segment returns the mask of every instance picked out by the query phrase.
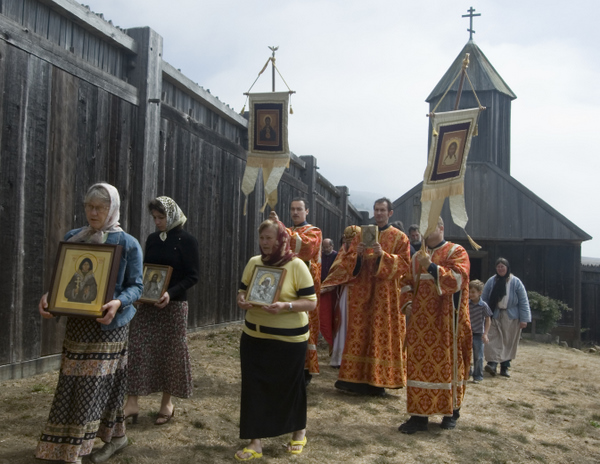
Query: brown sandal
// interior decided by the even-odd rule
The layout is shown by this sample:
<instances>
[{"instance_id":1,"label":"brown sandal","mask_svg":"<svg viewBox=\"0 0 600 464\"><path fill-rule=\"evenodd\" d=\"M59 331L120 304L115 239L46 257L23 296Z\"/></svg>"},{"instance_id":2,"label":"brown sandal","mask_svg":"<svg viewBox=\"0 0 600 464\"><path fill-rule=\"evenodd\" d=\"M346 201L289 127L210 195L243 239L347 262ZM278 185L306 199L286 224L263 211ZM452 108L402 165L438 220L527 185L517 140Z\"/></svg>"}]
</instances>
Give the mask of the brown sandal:
<instances>
[{"instance_id":1,"label":"brown sandal","mask_svg":"<svg viewBox=\"0 0 600 464\"><path fill-rule=\"evenodd\" d=\"M154 425L163 425L167 423L173 418L175 413L175 409L174 408L171 415L166 414L158 413L157 419L155 421Z\"/></svg>"}]
</instances>

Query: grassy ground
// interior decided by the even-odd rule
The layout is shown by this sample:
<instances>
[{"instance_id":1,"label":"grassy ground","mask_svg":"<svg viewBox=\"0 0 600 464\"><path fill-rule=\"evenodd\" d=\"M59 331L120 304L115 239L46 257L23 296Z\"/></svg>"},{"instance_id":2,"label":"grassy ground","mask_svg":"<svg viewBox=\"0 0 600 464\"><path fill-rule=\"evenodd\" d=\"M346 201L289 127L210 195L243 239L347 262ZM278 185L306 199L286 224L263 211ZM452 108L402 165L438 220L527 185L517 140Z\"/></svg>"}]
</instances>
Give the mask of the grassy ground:
<instances>
[{"instance_id":1,"label":"grassy ground","mask_svg":"<svg viewBox=\"0 0 600 464\"><path fill-rule=\"evenodd\" d=\"M308 390L308 444L301 456L291 456L282 448L288 437L265 439L263 463L369 463L380 464L403 463L596 463L600 462L600 355L555 346L522 341L510 378L486 376L480 385L469 384L458 426L453 432L440 429L438 418L432 421L428 432L408 436L399 433L396 428L407 418L405 390L390 391L386 398L362 398L337 392L333 387L338 371L329 367L326 349L320 348L321 375L315 376ZM177 401L175 419L166 426L159 427L152 425L159 405L159 394L141 399L142 412L138 424L128 428L130 446L109 461L116 464L187 463L233 463L233 453L246 444L238 438L240 380L238 346L241 327L239 325L191 334L189 341L194 371L194 397ZM39 462L32 457L38 438L48 414L58 373L50 373L23 380L3 382L0 387L0 464L19 464Z\"/></svg>"}]
</instances>

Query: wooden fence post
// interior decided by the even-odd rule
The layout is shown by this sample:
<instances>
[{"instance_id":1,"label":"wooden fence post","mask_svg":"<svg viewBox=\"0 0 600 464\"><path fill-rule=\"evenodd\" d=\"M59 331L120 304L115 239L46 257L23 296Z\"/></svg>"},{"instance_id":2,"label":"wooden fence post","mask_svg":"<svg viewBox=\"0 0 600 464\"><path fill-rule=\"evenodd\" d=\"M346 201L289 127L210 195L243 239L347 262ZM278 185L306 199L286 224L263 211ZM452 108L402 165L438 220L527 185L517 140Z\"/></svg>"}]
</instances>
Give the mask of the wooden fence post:
<instances>
[{"instance_id":1,"label":"wooden fence post","mask_svg":"<svg viewBox=\"0 0 600 464\"><path fill-rule=\"evenodd\" d=\"M302 179L303 183L307 186L307 200L309 204L308 207L309 211L316 212L316 199L315 197L317 181L317 161L315 157L309 155L300 157L305 163L305 169L302 175Z\"/></svg>"},{"instance_id":2,"label":"wooden fence post","mask_svg":"<svg viewBox=\"0 0 600 464\"><path fill-rule=\"evenodd\" d=\"M163 41L162 37L149 27L128 29L128 33L137 43L138 54L135 61L135 65L129 76L129 82L138 89L139 102L136 134L134 139L137 141L132 162L134 173L131 184L131 190L127 199L130 205L129 224L129 232L140 239L143 247L146 237L155 229L146 208L147 203L157 196L157 176L159 152L161 111L162 71L162 59Z\"/></svg>"}]
</instances>

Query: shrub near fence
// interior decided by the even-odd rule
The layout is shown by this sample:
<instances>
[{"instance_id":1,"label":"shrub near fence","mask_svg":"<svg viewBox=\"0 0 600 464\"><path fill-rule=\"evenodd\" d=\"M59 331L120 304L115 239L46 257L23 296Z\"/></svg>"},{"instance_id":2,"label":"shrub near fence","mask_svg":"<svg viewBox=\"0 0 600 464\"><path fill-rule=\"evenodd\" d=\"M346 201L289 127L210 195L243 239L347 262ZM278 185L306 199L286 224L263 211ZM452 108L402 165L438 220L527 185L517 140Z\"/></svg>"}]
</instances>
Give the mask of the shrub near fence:
<instances>
[{"instance_id":1,"label":"shrub near fence","mask_svg":"<svg viewBox=\"0 0 600 464\"><path fill-rule=\"evenodd\" d=\"M531 326L530 331L539 334L544 334L549 333L555 327L556 327L563 314L563 311L573 311L568 305L561 301L545 296L533 291L527 291L532 315L532 321L536 321Z\"/></svg>"}]
</instances>

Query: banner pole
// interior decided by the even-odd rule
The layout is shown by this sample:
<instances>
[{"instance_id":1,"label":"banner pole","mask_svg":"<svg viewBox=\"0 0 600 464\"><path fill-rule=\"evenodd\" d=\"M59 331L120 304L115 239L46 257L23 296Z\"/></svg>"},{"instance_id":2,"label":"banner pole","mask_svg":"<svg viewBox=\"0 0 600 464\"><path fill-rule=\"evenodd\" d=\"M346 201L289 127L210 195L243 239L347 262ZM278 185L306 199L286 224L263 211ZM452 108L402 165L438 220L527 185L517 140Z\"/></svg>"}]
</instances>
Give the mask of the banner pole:
<instances>
[{"instance_id":1,"label":"banner pole","mask_svg":"<svg viewBox=\"0 0 600 464\"><path fill-rule=\"evenodd\" d=\"M271 62L272 66L272 92L275 92L275 53L278 49L278 46L270 46L268 47L272 52Z\"/></svg>"},{"instance_id":2,"label":"banner pole","mask_svg":"<svg viewBox=\"0 0 600 464\"><path fill-rule=\"evenodd\" d=\"M468 68L469 62L469 53L467 53L462 63L462 66L461 75L458 88L457 95L454 107L454 110L458 110L465 78L466 74L466 69Z\"/></svg>"}]
</instances>

